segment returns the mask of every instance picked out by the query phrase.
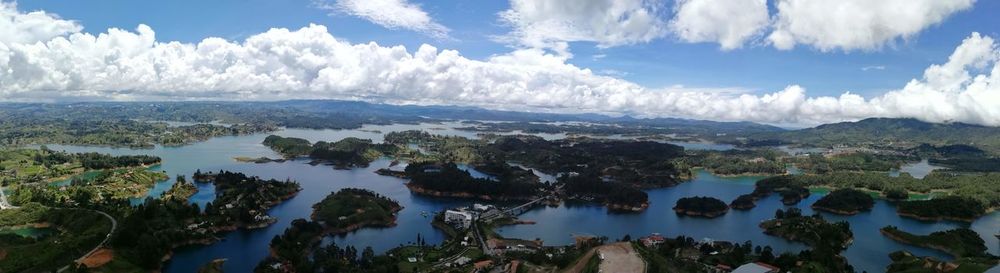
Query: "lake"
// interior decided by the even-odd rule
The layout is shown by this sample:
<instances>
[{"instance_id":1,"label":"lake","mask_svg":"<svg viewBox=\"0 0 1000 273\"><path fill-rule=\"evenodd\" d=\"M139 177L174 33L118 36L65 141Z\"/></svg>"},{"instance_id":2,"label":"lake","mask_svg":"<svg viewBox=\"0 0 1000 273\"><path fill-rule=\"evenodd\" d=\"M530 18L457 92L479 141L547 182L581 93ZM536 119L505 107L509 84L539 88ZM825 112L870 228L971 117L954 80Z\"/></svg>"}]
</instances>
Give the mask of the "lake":
<instances>
[{"instance_id":1,"label":"lake","mask_svg":"<svg viewBox=\"0 0 1000 273\"><path fill-rule=\"evenodd\" d=\"M268 244L273 237L282 233L294 219L309 217L312 206L331 192L347 187L366 188L397 200L404 208L399 214L396 228L364 229L348 234L325 239L341 245L372 246L378 253L415 240L418 234L431 244L441 243L446 237L430 225L431 219L421 214L469 204L470 200L431 198L410 194L403 179L377 175L373 171L391 165L388 159L377 160L368 167L349 170L339 170L323 165L312 166L305 160L260 164L236 162L233 157L239 156L279 158L277 154L260 144L269 133L256 135L220 137L184 146L174 147L157 146L152 149L139 149L54 145L46 145L51 149L72 152L97 152L117 155L132 154L148 154L163 157L163 163L150 169L166 171L172 178L156 185L149 195L158 196L172 185L174 175L191 175L195 170L214 171L222 169L282 180L288 178L299 182L304 189L298 196L271 209L268 213L280 219L277 223L264 229L232 232L224 236L223 241L209 246L192 246L176 250L172 260L165 265L164 272L193 272L202 265L214 259L227 258L225 272L250 272L267 254ZM763 234L757 226L759 222L773 217L775 209L784 208L776 196L761 200L755 209L748 211L732 211L716 220L676 216L671 209L678 198L697 195L717 197L727 202L753 190L753 183L763 177L719 177L699 170L695 180L674 187L648 191L651 205L644 213L626 214L609 213L604 207L586 204L564 204L558 207L541 207L523 214L522 219L538 221L536 225L505 226L498 231L505 236L529 239L540 238L548 245L567 245L572 243L571 234L597 235L617 239L627 234L636 237L656 232L671 236L684 235L700 240L706 238L738 242L752 240L755 245L771 245L776 252L803 250L806 246ZM887 254L903 248L916 254L947 258L944 253L898 244L881 236L877 230L886 225L895 225L906 231L922 234L959 227L969 227L978 232L986 241L991 253L998 254L998 240L992 235L1000 229L1000 214L992 213L971 224L954 222L924 222L898 217L891 202L879 201L872 211L849 217L824 214L827 219L849 221L855 236L855 241L844 254L858 271L882 272L889 261ZM385 132L407 130L422 130L435 134L476 137L478 133L453 129L461 123L389 125L367 125L357 130L318 130L284 129L273 134L289 137L298 137L314 141L334 141L347 137L367 138L380 143ZM203 205L214 198L214 186L199 184L199 191L190 201ZM796 205L806 213L813 213L809 206L821 196L815 194ZM533 170L546 180L552 180L553 176Z\"/></svg>"}]
</instances>

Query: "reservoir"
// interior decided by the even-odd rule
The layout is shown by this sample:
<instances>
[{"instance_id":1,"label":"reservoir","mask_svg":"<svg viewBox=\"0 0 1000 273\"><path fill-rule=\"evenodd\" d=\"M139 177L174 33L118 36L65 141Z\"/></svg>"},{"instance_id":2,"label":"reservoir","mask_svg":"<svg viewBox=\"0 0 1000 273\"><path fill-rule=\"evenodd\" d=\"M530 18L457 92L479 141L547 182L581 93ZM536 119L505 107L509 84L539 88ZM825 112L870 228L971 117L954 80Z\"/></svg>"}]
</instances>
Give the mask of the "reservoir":
<instances>
[{"instance_id":1,"label":"reservoir","mask_svg":"<svg viewBox=\"0 0 1000 273\"><path fill-rule=\"evenodd\" d=\"M172 178L156 185L149 195L158 196L172 185L174 175L189 176L197 170L207 171L230 170L267 178L296 180L304 189L294 198L271 209L269 214L279 219L278 223L263 229L227 233L221 241L209 246L192 246L176 250L171 261L165 265L164 272L195 272L201 265L218 258L230 259L225 265L225 272L250 272L268 253L268 244L273 237L282 233L295 218L309 218L313 205L330 193L346 187L365 188L397 200L404 208L399 214L396 227L377 229L370 228L327 239L341 245L352 245L360 249L369 246L380 252L414 241L418 234L431 245L442 242L446 237L430 225L431 219L422 215L424 211L433 213L451 207L470 204L471 200L424 197L410 194L402 179L374 174L375 170L389 166L390 159L377 160L368 167L348 170L337 170L329 166L308 164L308 160L293 160L280 163L253 164L236 162L233 158L239 156L280 158L278 154L260 144L269 133L243 136L219 137L185 146L172 147L158 146L152 149L139 149L54 145L48 145L49 149L73 152L97 152L117 155L132 154L148 154L162 157L163 163L151 169L164 171ZM755 245L771 245L776 253L806 249L806 245L763 234L757 224L773 217L775 210L785 207L776 196L760 200L757 207L748 211L732 210L720 218L708 219L677 216L671 209L678 198L692 196L712 196L728 202L740 195L752 192L755 181L764 177L720 177L698 170L695 180L672 187L648 191L651 204L648 210L641 213L610 213L603 207L589 204L565 203L557 207L539 207L522 215L521 219L537 221L535 225L506 226L497 231L504 236L528 239L540 238L547 245L569 245L574 234L605 236L616 240L627 234L634 238L656 232L671 236L685 235L696 239L723 240L741 243L750 239ZM889 262L888 253L899 250L907 250L919 255L950 259L945 253L898 244L880 235L878 229L887 225L894 225L905 231L921 234L960 227L968 227L978 232L986 242L990 253L997 255L1000 242L992 235L1000 229L1000 213L993 212L973 223L947 222L922 222L897 216L893 203L878 201L872 211L852 216L840 216L822 213L827 220L848 221L855 236L854 243L843 253L857 271L882 272ZM314 141L334 141L347 137L356 137L381 142L384 133L406 130L423 130L433 134L451 135L475 138L478 133L453 129L460 123L391 125L368 125L356 130L318 130L286 129L272 133L287 137L298 137ZM190 201L202 205L213 200L214 188L210 185L199 185L199 192ZM814 194L797 205L808 215L814 212L808 207L821 196ZM547 134L546 138L559 138L560 134ZM706 146L710 149L726 148L721 146Z\"/></svg>"}]
</instances>

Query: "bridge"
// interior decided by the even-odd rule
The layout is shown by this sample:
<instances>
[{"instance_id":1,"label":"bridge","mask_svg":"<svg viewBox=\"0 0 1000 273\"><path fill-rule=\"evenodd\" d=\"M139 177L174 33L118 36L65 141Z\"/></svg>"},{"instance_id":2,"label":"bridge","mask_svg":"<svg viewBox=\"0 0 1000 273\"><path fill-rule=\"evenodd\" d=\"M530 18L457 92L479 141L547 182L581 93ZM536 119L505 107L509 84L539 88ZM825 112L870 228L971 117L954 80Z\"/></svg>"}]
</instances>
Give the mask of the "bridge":
<instances>
[{"instance_id":1,"label":"bridge","mask_svg":"<svg viewBox=\"0 0 1000 273\"><path fill-rule=\"evenodd\" d=\"M509 208L498 213L487 215L481 216L480 219L482 221L488 222L505 217L512 217L517 216L529 210L534 206L548 198L548 196L543 196L512 208Z\"/></svg>"},{"instance_id":2,"label":"bridge","mask_svg":"<svg viewBox=\"0 0 1000 273\"><path fill-rule=\"evenodd\" d=\"M0 186L0 210L6 209L17 208L17 207L10 204L7 199L6 195L2 186Z\"/></svg>"}]
</instances>

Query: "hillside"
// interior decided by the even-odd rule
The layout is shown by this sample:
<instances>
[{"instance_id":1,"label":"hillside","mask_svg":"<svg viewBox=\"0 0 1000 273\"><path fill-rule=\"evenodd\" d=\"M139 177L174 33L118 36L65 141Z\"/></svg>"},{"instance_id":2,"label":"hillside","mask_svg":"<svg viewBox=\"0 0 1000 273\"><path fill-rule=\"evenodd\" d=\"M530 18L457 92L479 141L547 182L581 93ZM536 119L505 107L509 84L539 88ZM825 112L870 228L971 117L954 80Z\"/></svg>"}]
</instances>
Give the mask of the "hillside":
<instances>
[{"instance_id":1,"label":"hillside","mask_svg":"<svg viewBox=\"0 0 1000 273\"><path fill-rule=\"evenodd\" d=\"M991 127L958 123L950 123L942 124L925 122L914 119L886 118L870 118L855 122L845 122L822 125L812 128L790 131L751 134L745 143L769 143L798 144L821 147L831 147L836 145L863 146L886 146L905 149L917 147L921 144L929 144L938 146L962 144L976 147L995 154L1000 152L1000 127Z\"/></svg>"}]
</instances>

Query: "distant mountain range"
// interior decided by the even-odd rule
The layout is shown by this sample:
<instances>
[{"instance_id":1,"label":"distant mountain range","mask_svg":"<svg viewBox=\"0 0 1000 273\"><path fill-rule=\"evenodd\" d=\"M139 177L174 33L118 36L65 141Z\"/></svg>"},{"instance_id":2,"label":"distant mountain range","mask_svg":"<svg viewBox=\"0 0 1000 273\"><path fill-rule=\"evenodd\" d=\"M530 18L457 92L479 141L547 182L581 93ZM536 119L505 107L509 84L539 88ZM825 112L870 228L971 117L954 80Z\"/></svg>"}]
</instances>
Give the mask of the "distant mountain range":
<instances>
[{"instance_id":1,"label":"distant mountain range","mask_svg":"<svg viewBox=\"0 0 1000 273\"><path fill-rule=\"evenodd\" d=\"M320 100L292 100L272 103L276 105L299 109L307 112L348 113L358 115L369 115L411 117L418 116L436 119L450 119L492 121L527 122L587 122L674 129L686 132L695 131L722 134L742 134L786 131L779 127L750 122L725 122L672 118L636 118L628 116L616 117L598 114L565 114L543 113L491 110L475 107L447 106L425 106L380 104L352 101Z\"/></svg>"},{"instance_id":2,"label":"distant mountain range","mask_svg":"<svg viewBox=\"0 0 1000 273\"><path fill-rule=\"evenodd\" d=\"M788 131L753 134L749 137L756 141L779 141L785 143L825 147L833 146L841 144L848 145L889 145L897 147L915 147L921 144L929 144L938 146L951 145L968 145L996 153L1000 150L1000 127L991 127L959 123L931 123L908 118L870 118L854 122L845 122L822 125L812 128Z\"/></svg>"},{"instance_id":3,"label":"distant mountain range","mask_svg":"<svg viewBox=\"0 0 1000 273\"><path fill-rule=\"evenodd\" d=\"M905 118L870 118L855 122L845 122L821 125L813 128L789 130L774 126L748 122L725 122L672 118L636 118L628 116L615 117L597 114L563 114L489 110L475 107L445 106L394 105L352 101L324 100L292 100L269 102L97 102L42 104L36 103L0 103L0 116L10 121L34 119L50 120L111 119L138 119L200 121L224 119L236 122L274 122L282 126L324 129L356 128L364 124L411 123L432 120L500 121L514 123L504 128L515 130L529 128L547 132L563 130L571 132L636 133L676 134L694 136L714 141L754 146L769 146L792 144L820 147L872 145L877 146L889 146L908 149L924 144L937 146L956 145L967 145L1000 155L1000 128L958 123L931 123ZM585 124L599 124L600 130L592 130ZM566 126L567 122L585 123Z\"/></svg>"}]
</instances>

